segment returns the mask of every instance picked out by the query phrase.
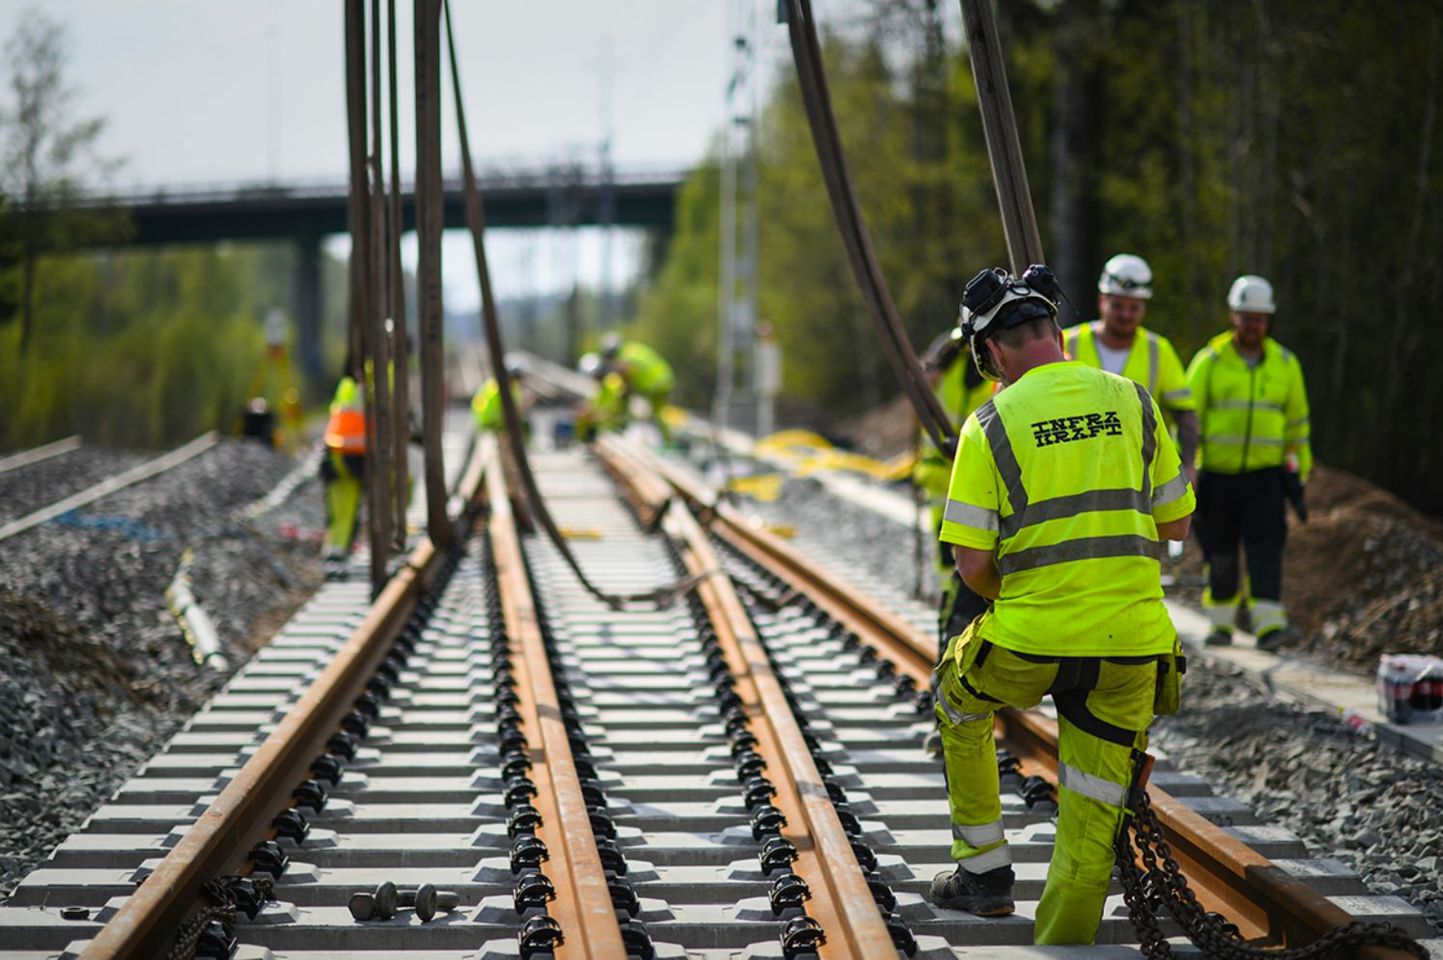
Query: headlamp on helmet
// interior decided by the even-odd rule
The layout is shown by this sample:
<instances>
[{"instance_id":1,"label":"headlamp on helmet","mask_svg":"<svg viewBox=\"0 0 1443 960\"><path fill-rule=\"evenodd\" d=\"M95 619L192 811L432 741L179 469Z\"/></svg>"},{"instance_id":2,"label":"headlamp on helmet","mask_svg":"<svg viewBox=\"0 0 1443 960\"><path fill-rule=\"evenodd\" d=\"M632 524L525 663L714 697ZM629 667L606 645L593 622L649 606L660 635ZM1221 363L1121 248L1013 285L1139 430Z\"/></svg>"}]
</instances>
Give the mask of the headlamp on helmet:
<instances>
[{"instance_id":1,"label":"headlamp on helmet","mask_svg":"<svg viewBox=\"0 0 1443 960\"><path fill-rule=\"evenodd\" d=\"M1061 291L1053 273L1045 265L1032 265L1019 280L1001 268L990 268L981 271L970 280L965 288L960 309L960 329L968 341L975 366L985 378L996 381L1003 379L982 343L991 335L1032 320L1045 317L1055 321L1058 313L1056 300Z\"/></svg>"}]
</instances>

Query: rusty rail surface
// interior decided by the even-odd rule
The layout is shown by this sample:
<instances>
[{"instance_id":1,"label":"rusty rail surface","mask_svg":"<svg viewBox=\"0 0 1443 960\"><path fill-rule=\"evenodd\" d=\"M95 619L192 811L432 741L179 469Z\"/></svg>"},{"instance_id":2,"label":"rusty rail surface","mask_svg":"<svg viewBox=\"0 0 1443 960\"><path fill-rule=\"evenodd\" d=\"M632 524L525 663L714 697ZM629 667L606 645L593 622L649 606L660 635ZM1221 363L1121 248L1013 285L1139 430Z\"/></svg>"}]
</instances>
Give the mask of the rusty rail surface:
<instances>
[{"instance_id":1,"label":"rusty rail surface","mask_svg":"<svg viewBox=\"0 0 1443 960\"><path fill-rule=\"evenodd\" d=\"M291 804L291 790L307 776L312 762L350 710L444 564L445 558L428 539L422 541L372 604L365 618L293 707L232 780L82 953L82 960L150 960L164 955L179 926L195 908L205 882L238 868L251 844L267 837L274 814ZM495 473L480 461L485 452L476 450L457 491L462 501L462 523L479 500L482 473Z\"/></svg>"},{"instance_id":2,"label":"rusty rail surface","mask_svg":"<svg viewBox=\"0 0 1443 960\"><path fill-rule=\"evenodd\" d=\"M1205 908L1225 913L1249 940L1292 946L1306 944L1352 920L1348 913L1156 785L1148 785L1148 794L1175 856ZM816 568L800 552L728 504L719 501L695 478L634 445L610 437L596 444L603 456L631 474L652 474L675 494L710 521L710 531L784 580L791 589L813 601L920 684L928 684L937 653L935 638L917 629L841 577ZM998 729L1007 746L1030 769L1048 771L1056 781L1057 729L1055 722L1035 712L1006 710L998 712ZM1395 960L1409 955L1387 947L1361 948L1359 956L1375 960Z\"/></svg>"},{"instance_id":3,"label":"rusty rail surface","mask_svg":"<svg viewBox=\"0 0 1443 960\"><path fill-rule=\"evenodd\" d=\"M557 960L626 960L627 954L597 847L543 641L516 523L502 470L490 470L486 482L490 512L488 530L512 662L518 681L519 710L524 728L529 731L528 748L533 764L531 776L537 788L536 804L543 820L537 831L551 853L549 873L557 894L548 912L561 925L564 941L554 949ZM486 448L495 450L495 437L485 437Z\"/></svg>"}]
</instances>

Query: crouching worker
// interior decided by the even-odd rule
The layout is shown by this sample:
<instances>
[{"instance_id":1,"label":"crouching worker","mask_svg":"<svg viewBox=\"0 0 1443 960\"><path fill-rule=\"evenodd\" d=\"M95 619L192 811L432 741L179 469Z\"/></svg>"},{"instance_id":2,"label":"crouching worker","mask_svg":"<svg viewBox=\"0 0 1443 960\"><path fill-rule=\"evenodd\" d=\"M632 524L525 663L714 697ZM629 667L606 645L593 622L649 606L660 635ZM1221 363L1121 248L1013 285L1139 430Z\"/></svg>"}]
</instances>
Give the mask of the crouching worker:
<instances>
[{"instance_id":1,"label":"crouching worker","mask_svg":"<svg viewBox=\"0 0 1443 960\"><path fill-rule=\"evenodd\" d=\"M1144 751L1155 708L1175 710L1175 681L1177 637L1162 601L1156 542L1186 536L1195 498L1155 403L1142 385L1065 358L1057 317L1055 284L1046 268L1032 267L1019 280L999 269L983 271L968 284L963 300L962 324L980 371L1007 387L966 419L956 453L940 537L954 546L958 570L968 586L995 604L950 641L933 679L948 787L955 872L937 875L930 896L940 906L990 916L1013 913L1011 856L1003 825L992 715L1000 706L1031 707L1050 694L1057 708L1059 729L1059 816L1053 856L1036 919L1037 944L1085 944L1094 941L1114 864L1114 847L1137 751Z\"/></svg>"},{"instance_id":2,"label":"crouching worker","mask_svg":"<svg viewBox=\"0 0 1443 960\"><path fill-rule=\"evenodd\" d=\"M494 377L489 377L472 397L471 406L477 432L500 432L504 425L504 415L498 380ZM511 394L518 413L523 414L523 431L530 425L525 423L523 404L523 391L525 372L518 364L513 363L506 365L511 385Z\"/></svg>"}]
</instances>

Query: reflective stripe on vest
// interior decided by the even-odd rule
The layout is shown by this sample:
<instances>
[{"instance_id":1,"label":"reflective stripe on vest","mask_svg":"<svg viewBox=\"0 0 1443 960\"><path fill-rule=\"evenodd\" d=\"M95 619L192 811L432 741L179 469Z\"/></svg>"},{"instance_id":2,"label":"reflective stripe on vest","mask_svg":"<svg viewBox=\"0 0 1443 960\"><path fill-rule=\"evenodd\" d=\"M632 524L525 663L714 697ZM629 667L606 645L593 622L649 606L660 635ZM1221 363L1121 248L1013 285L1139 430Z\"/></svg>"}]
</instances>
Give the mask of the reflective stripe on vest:
<instances>
[{"instance_id":1,"label":"reflective stripe on vest","mask_svg":"<svg viewBox=\"0 0 1443 960\"><path fill-rule=\"evenodd\" d=\"M1142 413L1142 435L1140 449L1142 472L1140 489L1107 489L1086 491L1031 503L1024 487L1021 468L994 401L985 402L976 414L988 440L997 469L1007 493L1012 513L999 519L999 536L1004 543L1028 526L1091 512L1131 510L1151 519L1152 508L1151 465L1156 452L1156 421L1151 400L1141 384L1133 384ZM1086 537L1005 553L998 557L999 572L1004 575L1064 562L1110 557L1151 555L1154 541L1142 535L1125 535ZM960 516L964 504L948 503L948 508L959 522L968 522Z\"/></svg>"}]
</instances>

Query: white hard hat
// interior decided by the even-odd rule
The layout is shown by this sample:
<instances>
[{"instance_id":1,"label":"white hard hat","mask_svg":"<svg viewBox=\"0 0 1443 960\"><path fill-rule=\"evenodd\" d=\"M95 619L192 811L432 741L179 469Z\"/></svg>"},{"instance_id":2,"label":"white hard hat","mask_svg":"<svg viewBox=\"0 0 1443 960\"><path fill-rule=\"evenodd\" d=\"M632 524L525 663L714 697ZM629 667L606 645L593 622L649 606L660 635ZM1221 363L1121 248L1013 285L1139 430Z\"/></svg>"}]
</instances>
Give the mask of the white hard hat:
<instances>
[{"instance_id":1,"label":"white hard hat","mask_svg":"<svg viewBox=\"0 0 1443 960\"><path fill-rule=\"evenodd\" d=\"M1237 312L1268 314L1275 314L1275 307L1273 287L1267 279L1254 275L1244 275L1237 278L1232 285L1228 294L1227 301L1230 310Z\"/></svg>"},{"instance_id":2,"label":"white hard hat","mask_svg":"<svg viewBox=\"0 0 1443 960\"><path fill-rule=\"evenodd\" d=\"M1150 300L1152 296L1152 272L1147 262L1135 254L1121 253L1114 256L1107 261L1098 280L1098 291L1103 294Z\"/></svg>"},{"instance_id":3,"label":"white hard hat","mask_svg":"<svg viewBox=\"0 0 1443 960\"><path fill-rule=\"evenodd\" d=\"M580 357L578 364L578 371L585 375L593 377L599 377L604 367L603 360L599 354L592 352L588 352Z\"/></svg>"}]
</instances>

